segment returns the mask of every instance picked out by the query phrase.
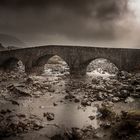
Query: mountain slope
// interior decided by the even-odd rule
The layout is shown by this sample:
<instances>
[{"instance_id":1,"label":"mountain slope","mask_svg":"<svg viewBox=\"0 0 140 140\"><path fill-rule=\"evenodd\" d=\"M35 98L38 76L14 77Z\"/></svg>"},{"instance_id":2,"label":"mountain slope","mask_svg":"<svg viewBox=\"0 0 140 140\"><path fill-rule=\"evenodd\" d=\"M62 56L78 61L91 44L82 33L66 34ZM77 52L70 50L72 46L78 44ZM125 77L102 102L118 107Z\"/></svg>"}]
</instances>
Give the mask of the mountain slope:
<instances>
[{"instance_id":1,"label":"mountain slope","mask_svg":"<svg viewBox=\"0 0 140 140\"><path fill-rule=\"evenodd\" d=\"M17 38L13 36L5 34L0 34L0 42L3 46L7 47L10 46L14 46L20 48L21 47L25 47L26 46L24 42L23 42Z\"/></svg>"}]
</instances>

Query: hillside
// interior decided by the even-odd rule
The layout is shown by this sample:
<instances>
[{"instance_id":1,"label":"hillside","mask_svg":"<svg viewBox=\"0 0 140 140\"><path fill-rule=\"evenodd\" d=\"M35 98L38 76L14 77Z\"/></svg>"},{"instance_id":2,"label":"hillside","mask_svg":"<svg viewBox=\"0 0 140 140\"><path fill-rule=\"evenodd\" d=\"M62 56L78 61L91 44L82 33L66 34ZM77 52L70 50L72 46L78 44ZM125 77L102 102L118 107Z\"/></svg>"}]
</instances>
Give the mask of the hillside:
<instances>
[{"instance_id":1,"label":"hillside","mask_svg":"<svg viewBox=\"0 0 140 140\"><path fill-rule=\"evenodd\" d=\"M0 34L0 42L3 46L7 47L10 46L14 46L19 48L20 47L25 47L26 46L24 42L23 42L19 39L14 36L9 35L5 34Z\"/></svg>"}]
</instances>

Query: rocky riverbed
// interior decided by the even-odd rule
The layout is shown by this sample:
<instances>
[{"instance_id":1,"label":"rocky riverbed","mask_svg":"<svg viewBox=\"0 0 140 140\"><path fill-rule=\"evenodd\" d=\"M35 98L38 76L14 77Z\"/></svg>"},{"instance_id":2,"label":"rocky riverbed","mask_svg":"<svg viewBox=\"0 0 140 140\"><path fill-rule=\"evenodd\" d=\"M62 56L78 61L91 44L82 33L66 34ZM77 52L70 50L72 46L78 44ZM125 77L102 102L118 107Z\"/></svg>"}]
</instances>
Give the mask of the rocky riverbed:
<instances>
[{"instance_id":1,"label":"rocky riverbed","mask_svg":"<svg viewBox=\"0 0 140 140\"><path fill-rule=\"evenodd\" d=\"M24 71L24 69L21 65L18 70L7 72L1 71L0 76L0 140L66 140L140 140L140 73L136 73L134 74L122 71L120 73L113 65L109 65L106 61L95 61L88 69L87 76L79 77L69 75L69 70L66 64L61 60L56 57L45 66L45 70L43 74L39 76L33 75L27 76Z\"/></svg>"}]
</instances>

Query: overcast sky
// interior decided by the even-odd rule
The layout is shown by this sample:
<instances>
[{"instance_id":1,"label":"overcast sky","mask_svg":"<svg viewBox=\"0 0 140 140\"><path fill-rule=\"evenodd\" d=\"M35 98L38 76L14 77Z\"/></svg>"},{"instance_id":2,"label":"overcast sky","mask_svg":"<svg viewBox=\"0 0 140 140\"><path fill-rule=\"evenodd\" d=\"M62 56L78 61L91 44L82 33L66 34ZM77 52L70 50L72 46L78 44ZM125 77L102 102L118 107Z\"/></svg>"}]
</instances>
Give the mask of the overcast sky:
<instances>
[{"instance_id":1,"label":"overcast sky","mask_svg":"<svg viewBox=\"0 0 140 140\"><path fill-rule=\"evenodd\" d=\"M0 0L0 33L7 34L15 36L25 43L29 46L34 45L57 44L62 44L85 45L99 46L128 47L139 47L140 43L138 34L140 30L140 0Z\"/></svg>"}]
</instances>

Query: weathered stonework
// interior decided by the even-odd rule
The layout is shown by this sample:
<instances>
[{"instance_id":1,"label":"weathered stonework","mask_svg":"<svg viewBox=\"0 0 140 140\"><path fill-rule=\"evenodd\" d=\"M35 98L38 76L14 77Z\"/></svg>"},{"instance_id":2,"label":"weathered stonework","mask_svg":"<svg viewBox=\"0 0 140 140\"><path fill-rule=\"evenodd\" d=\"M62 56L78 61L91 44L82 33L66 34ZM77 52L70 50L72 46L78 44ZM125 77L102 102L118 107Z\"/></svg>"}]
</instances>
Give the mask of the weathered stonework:
<instances>
[{"instance_id":1,"label":"weathered stonework","mask_svg":"<svg viewBox=\"0 0 140 140\"><path fill-rule=\"evenodd\" d=\"M125 70L130 72L135 71L139 71L140 69L140 49L136 49L116 48L107 48L93 47L73 46L64 46L54 45L51 45L47 46L40 46L36 47L26 48L17 49L0 51L0 66L3 67L9 65L9 63L7 63L7 60L21 60L22 62L25 66L25 71L28 73L37 72L35 73L41 72L44 68L44 66L50 58L56 55L60 56L68 65L70 69L70 73L72 74L76 74L85 75L86 73L86 69L90 62L98 58L104 58L110 60L110 62L114 63L119 69L120 70Z\"/></svg>"}]
</instances>

